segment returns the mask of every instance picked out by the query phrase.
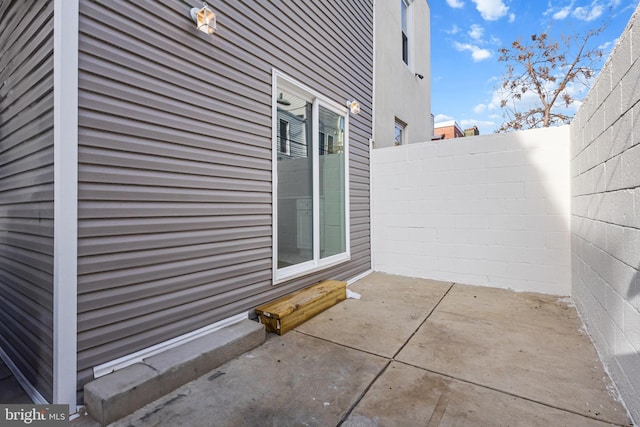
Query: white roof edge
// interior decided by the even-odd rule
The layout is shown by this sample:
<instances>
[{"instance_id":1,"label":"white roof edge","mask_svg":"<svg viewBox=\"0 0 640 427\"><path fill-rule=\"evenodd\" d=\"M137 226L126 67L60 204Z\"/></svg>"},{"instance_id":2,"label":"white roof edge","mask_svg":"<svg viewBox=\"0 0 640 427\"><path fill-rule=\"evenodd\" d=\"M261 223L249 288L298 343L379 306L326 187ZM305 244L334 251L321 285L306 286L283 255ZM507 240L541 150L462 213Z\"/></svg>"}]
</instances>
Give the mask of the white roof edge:
<instances>
[{"instance_id":1,"label":"white roof edge","mask_svg":"<svg viewBox=\"0 0 640 427\"><path fill-rule=\"evenodd\" d=\"M434 129L451 126L455 126L456 127L460 130L462 131L462 129L460 125L454 120L450 120L448 121L434 123Z\"/></svg>"}]
</instances>

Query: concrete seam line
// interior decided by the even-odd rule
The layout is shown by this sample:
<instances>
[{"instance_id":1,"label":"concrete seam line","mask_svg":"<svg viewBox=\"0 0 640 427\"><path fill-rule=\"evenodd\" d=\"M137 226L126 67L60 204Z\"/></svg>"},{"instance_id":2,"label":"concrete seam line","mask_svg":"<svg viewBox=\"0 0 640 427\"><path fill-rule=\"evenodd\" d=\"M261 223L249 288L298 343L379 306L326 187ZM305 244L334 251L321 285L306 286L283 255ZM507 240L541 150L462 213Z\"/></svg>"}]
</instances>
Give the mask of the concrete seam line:
<instances>
[{"instance_id":1,"label":"concrete seam line","mask_svg":"<svg viewBox=\"0 0 640 427\"><path fill-rule=\"evenodd\" d=\"M349 408L346 413L342 416L340 420L336 426L338 427L342 425L351 414L355 408L369 391L376 382L388 368L393 361L394 360L387 360L386 364L381 370L372 380L356 400Z\"/></svg>"},{"instance_id":2,"label":"concrete seam line","mask_svg":"<svg viewBox=\"0 0 640 427\"><path fill-rule=\"evenodd\" d=\"M401 351L407 346L409 342L416 334L420 329L427 321L436 309L441 303L455 285L455 282L453 282L446 291L434 306L429 312L425 318L420 324L407 339L404 343L393 356L392 358L394 361Z\"/></svg>"},{"instance_id":3,"label":"concrete seam line","mask_svg":"<svg viewBox=\"0 0 640 427\"><path fill-rule=\"evenodd\" d=\"M452 379L453 380L479 387L524 400L554 409L602 422L618 426L625 426L615 422L581 413L574 410L569 409L542 402L537 400L493 387L468 380L444 373L429 369L403 361L394 360L394 362L399 363L414 368L437 375Z\"/></svg>"}]
</instances>

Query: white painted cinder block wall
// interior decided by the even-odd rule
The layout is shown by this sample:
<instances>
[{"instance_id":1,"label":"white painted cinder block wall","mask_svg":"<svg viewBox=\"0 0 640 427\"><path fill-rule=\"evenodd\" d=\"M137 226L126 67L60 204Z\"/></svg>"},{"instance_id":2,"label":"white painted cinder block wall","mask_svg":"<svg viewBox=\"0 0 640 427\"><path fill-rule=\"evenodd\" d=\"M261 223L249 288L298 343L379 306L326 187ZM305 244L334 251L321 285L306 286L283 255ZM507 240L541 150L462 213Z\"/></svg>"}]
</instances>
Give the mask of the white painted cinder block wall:
<instances>
[{"instance_id":1,"label":"white painted cinder block wall","mask_svg":"<svg viewBox=\"0 0 640 427\"><path fill-rule=\"evenodd\" d=\"M372 234L374 270L393 274L562 295L570 295L570 284L569 127L564 127L436 141L372 150Z\"/></svg>"},{"instance_id":2,"label":"white painted cinder block wall","mask_svg":"<svg viewBox=\"0 0 640 427\"><path fill-rule=\"evenodd\" d=\"M571 125L572 224L572 296L585 323L596 345L636 423L640 423L640 102L640 7L634 15Z\"/></svg>"}]
</instances>

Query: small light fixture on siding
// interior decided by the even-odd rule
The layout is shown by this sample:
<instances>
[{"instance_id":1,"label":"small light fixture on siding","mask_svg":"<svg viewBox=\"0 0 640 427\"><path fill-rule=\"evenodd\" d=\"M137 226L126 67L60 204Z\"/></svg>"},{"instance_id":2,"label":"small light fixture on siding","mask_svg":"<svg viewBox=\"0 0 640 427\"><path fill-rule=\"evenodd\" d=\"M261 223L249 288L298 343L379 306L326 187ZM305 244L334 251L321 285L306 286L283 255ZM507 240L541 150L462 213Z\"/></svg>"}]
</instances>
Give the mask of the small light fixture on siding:
<instances>
[{"instance_id":1,"label":"small light fixture on siding","mask_svg":"<svg viewBox=\"0 0 640 427\"><path fill-rule=\"evenodd\" d=\"M361 109L360 104L360 103L354 100L349 100L351 101L347 101L346 104L352 114L359 114Z\"/></svg>"},{"instance_id":2,"label":"small light fixture on siding","mask_svg":"<svg viewBox=\"0 0 640 427\"><path fill-rule=\"evenodd\" d=\"M209 35L213 34L216 30L216 14L209 8L207 3L203 1L203 7L199 9L197 8L191 8L190 13L192 18L196 23L197 29Z\"/></svg>"}]
</instances>

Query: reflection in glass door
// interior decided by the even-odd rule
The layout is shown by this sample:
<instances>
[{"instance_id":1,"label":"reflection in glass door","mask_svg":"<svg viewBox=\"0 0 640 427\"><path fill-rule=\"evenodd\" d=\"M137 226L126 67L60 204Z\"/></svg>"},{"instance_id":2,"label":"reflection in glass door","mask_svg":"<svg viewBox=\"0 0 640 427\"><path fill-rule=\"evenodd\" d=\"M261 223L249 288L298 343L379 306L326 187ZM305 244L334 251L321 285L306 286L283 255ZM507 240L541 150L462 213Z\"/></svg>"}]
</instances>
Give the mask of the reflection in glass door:
<instances>
[{"instance_id":1,"label":"reflection in glass door","mask_svg":"<svg viewBox=\"0 0 640 427\"><path fill-rule=\"evenodd\" d=\"M344 125L344 117L320 105L319 110L319 129L321 137L319 143L319 162L320 208L320 257L324 258L346 252L345 225L345 163L344 142L345 138Z\"/></svg>"},{"instance_id":2,"label":"reflection in glass door","mask_svg":"<svg viewBox=\"0 0 640 427\"><path fill-rule=\"evenodd\" d=\"M310 90L285 79L275 78L274 87L273 147L274 152L274 279L276 283L349 260L348 151L348 118L346 108L321 97Z\"/></svg>"},{"instance_id":3,"label":"reflection in glass door","mask_svg":"<svg viewBox=\"0 0 640 427\"><path fill-rule=\"evenodd\" d=\"M278 209L278 268L299 264L313 259L313 181L312 160L311 115L312 103L281 88L277 100L278 127L277 135Z\"/></svg>"}]
</instances>

